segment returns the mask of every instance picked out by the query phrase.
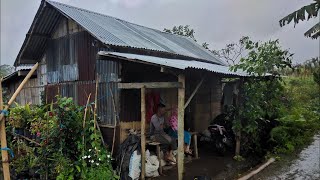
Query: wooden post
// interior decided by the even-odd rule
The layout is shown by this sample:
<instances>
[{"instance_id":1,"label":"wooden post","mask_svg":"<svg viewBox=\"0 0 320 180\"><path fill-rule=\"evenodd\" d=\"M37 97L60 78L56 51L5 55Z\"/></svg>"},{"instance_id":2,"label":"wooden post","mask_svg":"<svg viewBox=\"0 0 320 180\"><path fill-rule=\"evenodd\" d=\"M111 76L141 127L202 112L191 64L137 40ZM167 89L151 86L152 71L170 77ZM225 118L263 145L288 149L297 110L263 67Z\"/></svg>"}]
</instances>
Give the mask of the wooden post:
<instances>
[{"instance_id":1,"label":"wooden post","mask_svg":"<svg viewBox=\"0 0 320 180\"><path fill-rule=\"evenodd\" d=\"M243 95L243 88L244 78L240 78L239 86L238 87L239 91L237 96L236 99L236 106L238 109L240 105L241 106L243 102L242 93ZM236 141L235 155L238 156L240 155L241 145L241 130L238 130L236 133L235 139ZM241 120L239 113L237 114L236 115L236 119L242 123Z\"/></svg>"},{"instance_id":2,"label":"wooden post","mask_svg":"<svg viewBox=\"0 0 320 180\"><path fill-rule=\"evenodd\" d=\"M9 160L8 156L8 152L6 150L2 150L1 152L2 156L2 162L3 170L4 180L10 180ZM6 133L5 128L5 120L4 120L0 122L0 128L1 144L1 148L3 148L7 147ZM3 104L2 85L2 78L0 81L0 110L4 109L3 108Z\"/></svg>"},{"instance_id":3,"label":"wooden post","mask_svg":"<svg viewBox=\"0 0 320 180\"><path fill-rule=\"evenodd\" d=\"M14 101L15 99L18 95L22 89L23 87L28 81L38 67L39 65L40 64L36 63L24 79L15 92L12 96L7 105L4 109L4 110L8 110L8 109ZM1 122L4 117L4 113L1 113L0 116L0 120Z\"/></svg>"},{"instance_id":4,"label":"wooden post","mask_svg":"<svg viewBox=\"0 0 320 180\"><path fill-rule=\"evenodd\" d=\"M158 159L159 161L159 174L162 175L162 168L163 170L160 156L161 152L160 145L159 143L158 145L156 145Z\"/></svg>"},{"instance_id":5,"label":"wooden post","mask_svg":"<svg viewBox=\"0 0 320 180\"><path fill-rule=\"evenodd\" d=\"M178 89L178 178L179 180L183 180L184 168L184 115L185 97L185 76L184 74L180 74L178 77L178 81L182 84L182 87Z\"/></svg>"},{"instance_id":6,"label":"wooden post","mask_svg":"<svg viewBox=\"0 0 320 180\"><path fill-rule=\"evenodd\" d=\"M145 178L145 158L146 154L145 153L146 149L146 145L145 131L145 118L146 114L145 99L145 87L142 87L141 90L141 179L144 180Z\"/></svg>"},{"instance_id":7,"label":"wooden post","mask_svg":"<svg viewBox=\"0 0 320 180\"><path fill-rule=\"evenodd\" d=\"M194 144L193 142L194 146L194 154L196 159L200 158L199 157L198 151L197 138L197 134L194 134L193 136L193 140Z\"/></svg>"}]
</instances>

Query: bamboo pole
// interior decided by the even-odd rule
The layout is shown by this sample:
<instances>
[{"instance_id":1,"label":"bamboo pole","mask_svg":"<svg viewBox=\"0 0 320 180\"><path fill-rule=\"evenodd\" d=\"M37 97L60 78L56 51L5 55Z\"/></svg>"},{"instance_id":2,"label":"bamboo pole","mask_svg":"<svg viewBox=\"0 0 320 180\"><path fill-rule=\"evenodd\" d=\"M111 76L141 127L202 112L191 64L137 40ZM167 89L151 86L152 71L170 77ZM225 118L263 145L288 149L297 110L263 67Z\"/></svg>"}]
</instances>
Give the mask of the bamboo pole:
<instances>
[{"instance_id":1,"label":"bamboo pole","mask_svg":"<svg viewBox=\"0 0 320 180\"><path fill-rule=\"evenodd\" d=\"M180 74L178 77L179 82L182 83L182 87L178 89L178 178L179 180L183 180L184 168L184 114L185 96L185 76L184 74Z\"/></svg>"},{"instance_id":2,"label":"bamboo pole","mask_svg":"<svg viewBox=\"0 0 320 180\"><path fill-rule=\"evenodd\" d=\"M102 142L104 147L107 147L102 134L99 124L97 120L97 114L96 114L98 103L98 94L99 82L100 80L98 75L97 73L96 80L96 84L95 99L94 114L94 121L95 127L94 125L95 131L96 133L96 128L97 128L102 137L100 138L102 138Z\"/></svg>"},{"instance_id":3,"label":"bamboo pole","mask_svg":"<svg viewBox=\"0 0 320 180\"><path fill-rule=\"evenodd\" d=\"M97 121L96 117L97 119L97 113L96 115L97 111L97 106L98 98L97 100L98 94L98 87L99 83L98 74L96 77L96 84L95 93L95 97L94 112L94 133L96 134Z\"/></svg>"},{"instance_id":4,"label":"bamboo pole","mask_svg":"<svg viewBox=\"0 0 320 180\"><path fill-rule=\"evenodd\" d=\"M83 123L83 130L85 130L85 126L87 115L88 108L91 95L91 92L88 97L85 109ZM85 133L83 133L83 144L85 148Z\"/></svg>"},{"instance_id":5,"label":"bamboo pole","mask_svg":"<svg viewBox=\"0 0 320 180\"><path fill-rule=\"evenodd\" d=\"M9 161L8 152L6 150L2 150L1 152L2 156L2 164L3 170L4 180L10 180L10 176ZM7 146L6 134L5 125L5 120L4 120L0 122L0 128L1 144L1 148L6 148ZM2 78L0 81L0 110L4 109L3 108L3 102L2 85Z\"/></svg>"},{"instance_id":6,"label":"bamboo pole","mask_svg":"<svg viewBox=\"0 0 320 180\"><path fill-rule=\"evenodd\" d=\"M35 72L39 65L37 62L32 68L30 71L21 83L15 92L10 99L7 105L8 106L5 106L4 110L8 110L8 109L14 101L15 99L18 95L24 86L28 81L33 74ZM1 122L4 117L4 113L1 113L0 116L0 120Z\"/></svg>"},{"instance_id":7,"label":"bamboo pole","mask_svg":"<svg viewBox=\"0 0 320 180\"><path fill-rule=\"evenodd\" d=\"M146 142L145 131L145 123L146 119L145 118L146 114L145 97L145 87L141 88L141 179L144 180L145 178L145 158L146 154L145 153L146 147L145 140Z\"/></svg>"},{"instance_id":8,"label":"bamboo pole","mask_svg":"<svg viewBox=\"0 0 320 180\"><path fill-rule=\"evenodd\" d=\"M109 89L111 94L113 106L114 114L114 120L115 120L113 132L113 140L112 144L111 155L113 155L114 150L115 138L116 132L117 120L117 116L116 105L113 93L111 88L109 84Z\"/></svg>"},{"instance_id":9,"label":"bamboo pole","mask_svg":"<svg viewBox=\"0 0 320 180\"><path fill-rule=\"evenodd\" d=\"M262 165L257 169L242 177L237 180L247 180L249 179L260 172L261 171L275 161L275 160L274 158L270 158L267 162Z\"/></svg>"}]
</instances>

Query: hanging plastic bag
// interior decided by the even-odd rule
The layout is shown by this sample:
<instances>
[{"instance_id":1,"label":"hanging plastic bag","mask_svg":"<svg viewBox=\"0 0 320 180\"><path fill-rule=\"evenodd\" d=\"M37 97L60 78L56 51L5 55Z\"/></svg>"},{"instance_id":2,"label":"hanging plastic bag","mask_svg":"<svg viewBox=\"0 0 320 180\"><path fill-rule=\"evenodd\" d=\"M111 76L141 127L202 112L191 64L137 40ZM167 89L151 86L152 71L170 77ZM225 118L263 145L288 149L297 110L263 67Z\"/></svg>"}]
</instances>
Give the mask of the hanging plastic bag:
<instances>
[{"instance_id":1,"label":"hanging plastic bag","mask_svg":"<svg viewBox=\"0 0 320 180\"><path fill-rule=\"evenodd\" d=\"M135 180L139 179L141 171L141 167L140 169L141 163L141 155L139 155L138 156L137 151L134 151L131 156L129 166L129 177L130 177L134 180Z\"/></svg>"}]
</instances>

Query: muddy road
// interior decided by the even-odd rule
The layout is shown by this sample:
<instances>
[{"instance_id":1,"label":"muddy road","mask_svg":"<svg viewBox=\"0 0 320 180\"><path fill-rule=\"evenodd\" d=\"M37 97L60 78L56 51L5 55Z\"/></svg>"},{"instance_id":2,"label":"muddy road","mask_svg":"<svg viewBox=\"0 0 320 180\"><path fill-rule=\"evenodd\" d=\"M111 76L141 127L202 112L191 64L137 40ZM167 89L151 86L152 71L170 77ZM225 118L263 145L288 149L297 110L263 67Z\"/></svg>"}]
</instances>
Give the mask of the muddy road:
<instances>
[{"instance_id":1,"label":"muddy road","mask_svg":"<svg viewBox=\"0 0 320 180\"><path fill-rule=\"evenodd\" d=\"M286 157L279 161L271 165L264 170L253 178L257 180L259 179L264 180L320 180L320 134L314 137L314 142L300 152L296 157Z\"/></svg>"}]
</instances>

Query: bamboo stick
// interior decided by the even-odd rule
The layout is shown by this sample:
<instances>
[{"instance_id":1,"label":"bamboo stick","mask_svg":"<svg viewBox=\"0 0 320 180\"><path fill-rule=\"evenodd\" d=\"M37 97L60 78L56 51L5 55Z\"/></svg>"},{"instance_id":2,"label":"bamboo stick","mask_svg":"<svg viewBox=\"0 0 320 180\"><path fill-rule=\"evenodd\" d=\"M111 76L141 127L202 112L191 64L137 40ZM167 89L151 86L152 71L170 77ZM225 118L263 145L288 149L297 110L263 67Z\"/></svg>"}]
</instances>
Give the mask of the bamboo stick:
<instances>
[{"instance_id":1,"label":"bamboo stick","mask_svg":"<svg viewBox=\"0 0 320 180\"><path fill-rule=\"evenodd\" d=\"M145 133L145 118L146 114L145 99L145 87L141 88L141 179L144 180L145 178L145 161L146 155L145 153L146 147L145 140L146 142Z\"/></svg>"},{"instance_id":2,"label":"bamboo stick","mask_svg":"<svg viewBox=\"0 0 320 180\"><path fill-rule=\"evenodd\" d=\"M251 178L252 177L257 174L269 165L275 161L275 160L274 158L270 158L267 162L262 165L257 169L242 177L237 180L247 180Z\"/></svg>"},{"instance_id":3,"label":"bamboo stick","mask_svg":"<svg viewBox=\"0 0 320 180\"><path fill-rule=\"evenodd\" d=\"M3 170L4 180L10 180L10 176L9 161L8 152L6 150L2 150L1 152L2 156L2 164ZM0 128L1 144L1 148L6 148L7 146L6 132L5 127L5 120L4 120L0 122L1 123L0 126L1 126ZM2 78L0 81L0 110L4 109L3 108L3 102L2 85Z\"/></svg>"},{"instance_id":4,"label":"bamboo stick","mask_svg":"<svg viewBox=\"0 0 320 180\"><path fill-rule=\"evenodd\" d=\"M110 86L110 83L109 85L109 89L111 94L113 106L114 112L114 118L115 122L113 132L113 140L112 145L111 154L112 156L114 151L115 137L116 133L117 119L117 114L115 101L114 96L112 90Z\"/></svg>"},{"instance_id":5,"label":"bamboo stick","mask_svg":"<svg viewBox=\"0 0 320 180\"><path fill-rule=\"evenodd\" d=\"M28 81L33 74L35 72L39 65L37 62L32 68L30 71L21 83L15 92L10 99L7 105L8 106L5 106L4 110L8 110L8 109L14 101L15 99L18 95L24 86ZM1 113L0 116L0 120L1 122L4 117L4 113Z\"/></svg>"},{"instance_id":6,"label":"bamboo stick","mask_svg":"<svg viewBox=\"0 0 320 180\"><path fill-rule=\"evenodd\" d=\"M105 144L104 138L101 131L99 124L97 120L97 111L98 99L98 95L99 83L100 79L97 73L96 80L96 84L95 99L94 113L94 117L95 129L96 131L96 127L97 128L102 137L101 136L102 140L101 138L104 147L106 147L106 142Z\"/></svg>"},{"instance_id":7,"label":"bamboo stick","mask_svg":"<svg viewBox=\"0 0 320 180\"><path fill-rule=\"evenodd\" d=\"M206 77L207 76L203 76L203 77L200 82L199 82L194 90L185 104L184 107L185 109L187 107L197 92L203 83Z\"/></svg>"},{"instance_id":8,"label":"bamboo stick","mask_svg":"<svg viewBox=\"0 0 320 180\"><path fill-rule=\"evenodd\" d=\"M22 135L16 134L10 132L8 133L14 136L18 136L16 137L22 138L26 140L39 146L43 146L41 144L29 138Z\"/></svg>"},{"instance_id":9,"label":"bamboo stick","mask_svg":"<svg viewBox=\"0 0 320 180\"><path fill-rule=\"evenodd\" d=\"M83 130L85 130L85 126L87 115L88 107L91 95L91 92L88 97L85 109L83 123ZM83 133L83 144L85 148L85 133Z\"/></svg>"}]
</instances>

